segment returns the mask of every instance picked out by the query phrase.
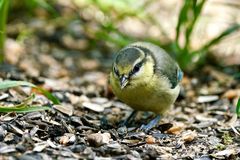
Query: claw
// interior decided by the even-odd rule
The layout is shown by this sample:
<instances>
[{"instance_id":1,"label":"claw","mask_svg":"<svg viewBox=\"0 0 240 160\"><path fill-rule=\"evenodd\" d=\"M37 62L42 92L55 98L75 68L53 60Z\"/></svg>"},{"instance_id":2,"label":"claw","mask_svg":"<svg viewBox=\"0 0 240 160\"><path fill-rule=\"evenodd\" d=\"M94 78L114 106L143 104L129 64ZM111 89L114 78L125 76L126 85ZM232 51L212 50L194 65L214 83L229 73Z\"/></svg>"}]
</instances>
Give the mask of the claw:
<instances>
[{"instance_id":1,"label":"claw","mask_svg":"<svg viewBox=\"0 0 240 160\"><path fill-rule=\"evenodd\" d=\"M132 122L135 118L137 114L137 111L133 111L128 117L125 121L119 124L119 127L127 126L132 123Z\"/></svg>"},{"instance_id":2,"label":"claw","mask_svg":"<svg viewBox=\"0 0 240 160\"><path fill-rule=\"evenodd\" d=\"M161 118L160 115L158 115L146 125L142 125L140 128L140 130L145 132L146 133L147 132L156 126L157 126L157 125L159 122Z\"/></svg>"}]
</instances>

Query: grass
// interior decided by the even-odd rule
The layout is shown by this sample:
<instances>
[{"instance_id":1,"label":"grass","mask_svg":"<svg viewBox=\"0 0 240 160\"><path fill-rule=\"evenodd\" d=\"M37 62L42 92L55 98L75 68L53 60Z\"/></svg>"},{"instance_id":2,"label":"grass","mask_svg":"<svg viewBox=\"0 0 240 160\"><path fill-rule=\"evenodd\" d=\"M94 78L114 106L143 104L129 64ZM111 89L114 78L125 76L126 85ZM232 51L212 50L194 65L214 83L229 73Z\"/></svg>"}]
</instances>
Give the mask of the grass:
<instances>
[{"instance_id":1,"label":"grass","mask_svg":"<svg viewBox=\"0 0 240 160\"><path fill-rule=\"evenodd\" d=\"M55 9L51 4L51 1L43 0L23 0L23 2L26 7L29 11L31 11L38 7L42 8L49 12L50 13L52 17L56 17L59 16L59 15Z\"/></svg>"},{"instance_id":2,"label":"grass","mask_svg":"<svg viewBox=\"0 0 240 160\"><path fill-rule=\"evenodd\" d=\"M141 3L136 3L139 1L133 0L129 1L125 0L121 1L101 0L84 0L84 7L88 6L92 6L102 13L103 13L106 18L104 20L92 19L98 26L98 30L94 33L93 44L103 41L112 44L118 48L121 48L132 42L137 41L148 41L167 49L170 53L174 53L174 56L178 62L181 68L186 72L190 72L199 66L205 64L206 55L210 50L210 48L219 43L226 37L231 34L240 29L240 24L234 24L218 35L204 44L198 49L195 50L191 48L192 34L196 27L197 22L201 16L202 11L207 1L205 0L195 0L183 1L183 5L178 15L178 21L175 29L176 35L173 41L167 35L162 28L161 24L149 14L146 10L154 1L152 0L148 0ZM161 42L156 38L151 38L147 36L140 38L132 37L120 31L118 25L122 21L128 17L137 19L142 22L147 24L151 24L157 26L161 31L166 39L165 42ZM181 46L180 42L180 35L183 35L184 42ZM90 28L86 22L84 25L86 28Z\"/></svg>"},{"instance_id":3,"label":"grass","mask_svg":"<svg viewBox=\"0 0 240 160\"><path fill-rule=\"evenodd\" d=\"M47 110L52 108L48 106L39 106L31 105L31 103L35 96L35 94L32 94L24 100L19 104L15 105L12 107L0 106L0 112L13 112L20 113L29 112ZM59 100L49 92L46 90L42 88L38 87L31 83L24 81L12 81L6 80L8 81L4 81L0 82L0 90L7 89L20 86L25 86L34 88L37 91L42 94L50 100L54 104L60 104Z\"/></svg>"},{"instance_id":4,"label":"grass","mask_svg":"<svg viewBox=\"0 0 240 160\"><path fill-rule=\"evenodd\" d=\"M169 40L171 45L169 52L175 53L175 57L182 69L187 72L192 70L205 63L205 58L211 47L219 43L223 39L229 35L240 29L240 24L234 24L214 38L206 43L197 50L193 50L190 45L192 41L191 35L196 27L196 23L201 16L202 11L207 1L205 0L195 0L183 1L183 5L178 16L178 21L175 30L176 34L174 42L173 40L172 42L162 28L161 24L149 14L147 13L146 9L153 4L154 0L148 0L140 3L136 0L124 0L120 1L104 0L83 0L79 1L73 1L74 4L79 7L78 11L84 10L85 8L93 6L96 11L101 11L105 18L103 19L93 19L97 25L98 30L91 30L91 23L89 23L83 19L85 32L95 36L90 39L92 47L98 47L95 45L101 41L112 44L118 48L125 46L130 43L136 41L148 41L156 44L164 48L169 49ZM140 38L132 37L120 31L118 25L122 21L128 17L136 18L142 22L151 24L157 26L165 36L167 40L167 45L155 38L145 37ZM41 7L50 13L51 17L57 17L59 14L54 7L57 2L53 0L24 0L21 2L15 1L13 2L23 6L27 11L27 13L33 13L34 9ZM6 19L7 13L8 0L1 0L1 7L1 11L6 13L1 20ZM184 35L184 44L180 45L180 35ZM0 39L0 49L5 39ZM3 54L1 54L0 60L3 59ZM78 14L80 21L81 19L81 14ZM2 23L5 27L6 20ZM2 29L0 29L1 33L4 33ZM3 34L0 35L4 38Z\"/></svg>"},{"instance_id":5,"label":"grass","mask_svg":"<svg viewBox=\"0 0 240 160\"><path fill-rule=\"evenodd\" d=\"M0 62L1 64L4 60L4 46L6 34L6 26L8 14L8 10L11 2L9 1L11 0L0 0ZM23 0L25 1L15 2L16 3L22 3L24 4L28 11L26 12L30 12L37 7L40 7L48 11L52 17L56 17L59 15L55 9L53 8L51 4L50 4L45 0Z\"/></svg>"},{"instance_id":6,"label":"grass","mask_svg":"<svg viewBox=\"0 0 240 160\"><path fill-rule=\"evenodd\" d=\"M6 24L8 12L9 2L9 0L1 0L0 3L0 16L1 14L0 23L0 63L2 63L4 59L4 46L6 31Z\"/></svg>"},{"instance_id":7,"label":"grass","mask_svg":"<svg viewBox=\"0 0 240 160\"><path fill-rule=\"evenodd\" d=\"M239 118L240 116L240 98L239 98L237 103L236 112Z\"/></svg>"},{"instance_id":8,"label":"grass","mask_svg":"<svg viewBox=\"0 0 240 160\"><path fill-rule=\"evenodd\" d=\"M140 3L136 0L124 0L120 1L104 0L85 0L83 4L77 4L80 9L80 11L82 6L88 6L88 7L93 6L102 13L103 13L106 18L102 21L97 20L99 19L94 19L95 23L97 22L98 27L97 31L94 32L94 38L91 40L95 43L99 43L97 42L102 41L112 44L118 48L118 49L123 47L129 44L130 43L137 41L147 41L152 42L158 45L160 45L160 41L149 37L144 37L144 39L139 39L141 38L136 39L136 37L132 37L129 35L120 31L118 25L122 21L128 17L134 18L138 19L143 22L148 21L153 24L158 26L160 29L161 27L155 19L152 16L145 12L146 7L151 4L154 0L143 1L145 2ZM84 23L84 27L86 27L86 30L90 30L89 29L88 23ZM81 15L78 19L82 19ZM82 8L82 9L86 8L86 7Z\"/></svg>"},{"instance_id":9,"label":"grass","mask_svg":"<svg viewBox=\"0 0 240 160\"><path fill-rule=\"evenodd\" d=\"M240 29L240 24L234 24L225 30L217 36L209 41L198 49L199 50L193 50L190 46L192 32L194 29L197 21L201 15L201 12L203 8L206 1L205 0L201 0L195 1L191 0L189 1L185 1L183 5L179 14L178 21L176 28L176 35L175 40L172 46L172 48L176 55L176 58L179 63L179 64L184 71L190 71L200 64L204 64L205 62L205 58L207 53L211 47L219 43L223 39L229 35ZM185 41L183 46L180 46L180 42L179 37L180 37L180 33L183 33Z\"/></svg>"}]
</instances>

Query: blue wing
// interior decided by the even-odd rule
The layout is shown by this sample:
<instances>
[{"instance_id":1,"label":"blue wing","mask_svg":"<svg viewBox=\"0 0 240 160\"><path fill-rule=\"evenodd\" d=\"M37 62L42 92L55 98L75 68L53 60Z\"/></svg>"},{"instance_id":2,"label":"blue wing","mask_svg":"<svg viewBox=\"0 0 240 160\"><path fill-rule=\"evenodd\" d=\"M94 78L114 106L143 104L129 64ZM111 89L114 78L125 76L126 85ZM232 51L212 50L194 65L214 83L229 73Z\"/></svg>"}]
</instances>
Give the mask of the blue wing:
<instances>
[{"instance_id":1,"label":"blue wing","mask_svg":"<svg viewBox=\"0 0 240 160\"><path fill-rule=\"evenodd\" d=\"M179 69L178 68L177 77L177 81L180 82L183 78L183 72Z\"/></svg>"}]
</instances>

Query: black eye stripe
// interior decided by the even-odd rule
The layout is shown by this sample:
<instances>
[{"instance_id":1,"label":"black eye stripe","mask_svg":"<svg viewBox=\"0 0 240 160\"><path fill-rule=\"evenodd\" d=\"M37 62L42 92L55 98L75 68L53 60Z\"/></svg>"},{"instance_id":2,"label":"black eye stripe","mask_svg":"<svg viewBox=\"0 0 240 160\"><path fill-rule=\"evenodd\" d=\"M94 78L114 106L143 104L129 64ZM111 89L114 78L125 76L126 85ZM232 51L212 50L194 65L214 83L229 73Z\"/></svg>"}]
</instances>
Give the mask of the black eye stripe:
<instances>
[{"instance_id":1,"label":"black eye stripe","mask_svg":"<svg viewBox=\"0 0 240 160\"><path fill-rule=\"evenodd\" d=\"M129 75L131 76L132 75L138 72L140 69L143 63L141 62L140 62L136 64L133 68Z\"/></svg>"},{"instance_id":2,"label":"black eye stripe","mask_svg":"<svg viewBox=\"0 0 240 160\"><path fill-rule=\"evenodd\" d=\"M142 64L140 63L139 63L135 65L133 69L133 70L138 71L139 71L140 68Z\"/></svg>"},{"instance_id":3,"label":"black eye stripe","mask_svg":"<svg viewBox=\"0 0 240 160\"><path fill-rule=\"evenodd\" d=\"M113 67L113 72L118 76L119 76L119 72L117 68L114 66Z\"/></svg>"}]
</instances>

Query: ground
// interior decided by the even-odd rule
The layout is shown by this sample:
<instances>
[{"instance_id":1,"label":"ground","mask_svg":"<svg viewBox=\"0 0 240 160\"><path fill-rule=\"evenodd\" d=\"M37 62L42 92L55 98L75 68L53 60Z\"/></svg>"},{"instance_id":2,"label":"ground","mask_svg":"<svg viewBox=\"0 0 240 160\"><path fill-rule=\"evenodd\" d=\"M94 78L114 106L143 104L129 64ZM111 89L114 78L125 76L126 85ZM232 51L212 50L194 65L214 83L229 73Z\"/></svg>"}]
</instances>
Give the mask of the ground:
<instances>
[{"instance_id":1,"label":"ground","mask_svg":"<svg viewBox=\"0 0 240 160\"><path fill-rule=\"evenodd\" d=\"M75 70L68 70L66 65L60 60L46 54L24 55L27 59L22 58L16 65L4 64L1 67L1 78L4 80L8 79L13 80L26 80L51 91L61 101L61 105L52 105L46 98L38 93L32 103L42 104L48 104L53 108L52 110L22 114L10 113L1 113L0 130L0 151L2 159L18 158L23 159L47 159L51 158L63 159L67 158L74 159L93 159L105 157L117 159L150 159L154 158L167 159L237 159L240 153L239 138L239 132L240 122L237 118L235 112L235 105L239 91L239 84L231 76L219 71L213 67L207 66L200 70L202 76L199 75L185 76L182 82L182 89L178 100L167 114L163 116L159 125L147 133L140 131L139 127L152 119L154 115L150 113L140 113L130 127L118 127L119 123L126 119L132 110L114 97L108 84L108 71L86 71L83 75L76 76L71 72L78 72ZM26 87L1 91L1 104L8 105L19 103L32 91ZM83 62L97 67L97 60L90 60ZM70 62L77 60L75 56L70 55L68 58ZM29 73L40 73L36 76L29 74ZM45 68L49 61L49 68ZM37 68L34 66L38 60ZM23 65L22 62L28 62ZM36 72L32 71L36 68Z\"/></svg>"},{"instance_id":2,"label":"ground","mask_svg":"<svg viewBox=\"0 0 240 160\"><path fill-rule=\"evenodd\" d=\"M139 130L140 126L151 120L155 115L151 113L140 112L133 123L127 127L120 127L120 123L125 120L132 111L130 107L119 101L113 94L108 82L108 76L110 71L113 55L119 48L101 38L95 39L92 29L96 29L95 25L87 15L81 15L86 18L81 21L77 19L68 23L58 19L48 22L45 18L28 19L23 22L12 20L8 27L8 37L6 41L5 63L0 65L0 80L24 80L44 88L60 99L61 105L54 105L45 97L35 90L28 87L19 87L0 91L0 105L9 106L20 103L31 93L37 94L30 103L34 104L51 106L52 110L26 113L0 113L0 159L91 159L193 159L197 160L220 159L239 159L240 155L240 122L235 112L237 102L240 92L239 74L240 70L238 66L222 67L207 63L199 69L191 72L186 72L181 83L181 92L175 104L162 118L158 126L145 133ZM61 13L67 17L69 13L67 6ZM39 17L47 15L41 9L37 11ZM88 23L93 28L84 28L83 22Z\"/></svg>"}]
</instances>

